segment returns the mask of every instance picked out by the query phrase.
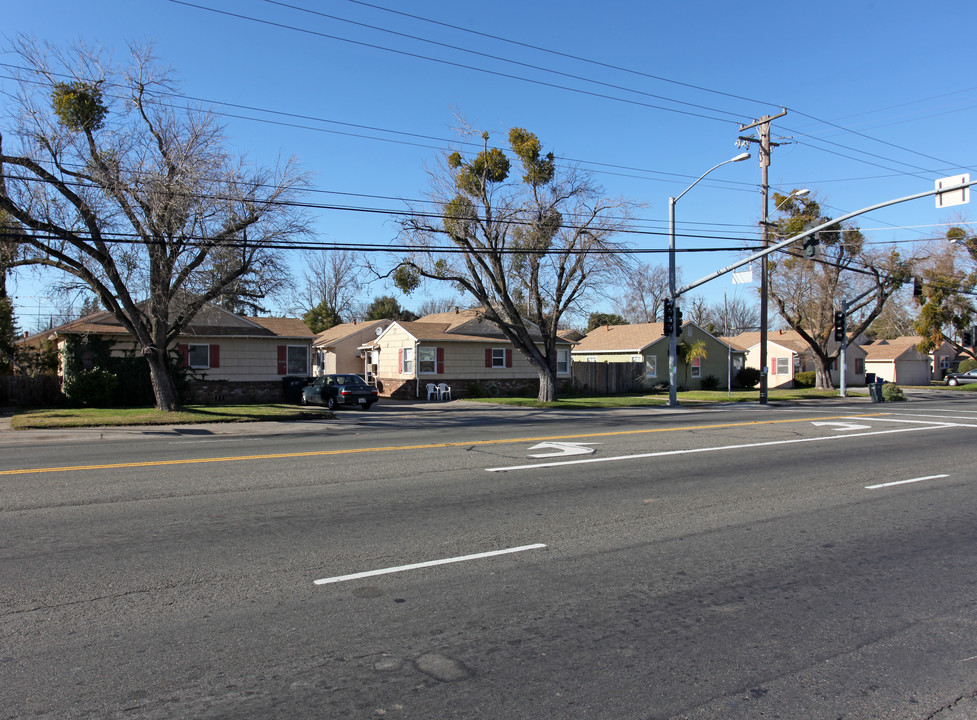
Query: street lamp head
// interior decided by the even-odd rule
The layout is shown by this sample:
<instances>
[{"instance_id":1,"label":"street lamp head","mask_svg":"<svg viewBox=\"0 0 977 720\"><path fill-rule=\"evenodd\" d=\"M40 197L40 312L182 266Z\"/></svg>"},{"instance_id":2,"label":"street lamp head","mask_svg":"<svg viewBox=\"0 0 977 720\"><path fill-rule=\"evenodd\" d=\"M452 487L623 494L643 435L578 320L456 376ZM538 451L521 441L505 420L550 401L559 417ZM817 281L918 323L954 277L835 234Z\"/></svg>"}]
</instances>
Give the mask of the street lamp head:
<instances>
[{"instance_id":1,"label":"street lamp head","mask_svg":"<svg viewBox=\"0 0 977 720\"><path fill-rule=\"evenodd\" d=\"M752 155L748 152L743 152L730 160L730 162L740 162L749 159Z\"/></svg>"},{"instance_id":2,"label":"street lamp head","mask_svg":"<svg viewBox=\"0 0 977 720\"><path fill-rule=\"evenodd\" d=\"M789 197L796 198L806 197L810 192L810 190L805 188L806 189L798 189L791 192Z\"/></svg>"}]
</instances>

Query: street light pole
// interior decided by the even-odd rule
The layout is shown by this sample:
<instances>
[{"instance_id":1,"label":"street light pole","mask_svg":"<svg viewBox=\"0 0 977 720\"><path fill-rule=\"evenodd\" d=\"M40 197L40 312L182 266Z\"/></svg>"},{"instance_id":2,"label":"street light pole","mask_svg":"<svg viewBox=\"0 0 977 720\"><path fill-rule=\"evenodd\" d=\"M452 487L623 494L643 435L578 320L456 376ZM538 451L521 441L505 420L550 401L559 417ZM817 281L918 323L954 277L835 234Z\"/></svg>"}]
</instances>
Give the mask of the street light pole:
<instances>
[{"instance_id":1,"label":"street light pole","mask_svg":"<svg viewBox=\"0 0 977 720\"><path fill-rule=\"evenodd\" d=\"M673 407L678 405L676 381L677 351L677 336L681 331L676 322L676 285L675 206L678 200L710 173L723 165L735 162L740 162L750 158L750 153L744 152L730 159L717 164L701 175L681 193L677 197L668 197L669 213L669 298L671 302L671 307L673 332L669 336L668 358L669 366L669 395L668 406Z\"/></svg>"}]
</instances>

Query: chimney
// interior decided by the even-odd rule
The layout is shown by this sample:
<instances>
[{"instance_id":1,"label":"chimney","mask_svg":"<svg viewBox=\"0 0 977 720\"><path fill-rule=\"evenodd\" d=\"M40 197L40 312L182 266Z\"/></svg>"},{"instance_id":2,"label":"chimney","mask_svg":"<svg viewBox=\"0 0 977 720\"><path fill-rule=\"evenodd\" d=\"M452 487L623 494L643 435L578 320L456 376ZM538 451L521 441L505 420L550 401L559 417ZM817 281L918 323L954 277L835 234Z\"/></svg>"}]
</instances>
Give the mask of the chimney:
<instances>
[{"instance_id":1,"label":"chimney","mask_svg":"<svg viewBox=\"0 0 977 720\"><path fill-rule=\"evenodd\" d=\"M605 324L605 331L608 332L610 327L608 323L606 326Z\"/></svg>"},{"instance_id":2,"label":"chimney","mask_svg":"<svg viewBox=\"0 0 977 720\"><path fill-rule=\"evenodd\" d=\"M454 306L454 313L457 314L455 315L460 314L459 306Z\"/></svg>"},{"instance_id":3,"label":"chimney","mask_svg":"<svg viewBox=\"0 0 977 720\"><path fill-rule=\"evenodd\" d=\"M357 324L357 320L354 316L354 318L352 318L352 324L355 325Z\"/></svg>"}]
</instances>

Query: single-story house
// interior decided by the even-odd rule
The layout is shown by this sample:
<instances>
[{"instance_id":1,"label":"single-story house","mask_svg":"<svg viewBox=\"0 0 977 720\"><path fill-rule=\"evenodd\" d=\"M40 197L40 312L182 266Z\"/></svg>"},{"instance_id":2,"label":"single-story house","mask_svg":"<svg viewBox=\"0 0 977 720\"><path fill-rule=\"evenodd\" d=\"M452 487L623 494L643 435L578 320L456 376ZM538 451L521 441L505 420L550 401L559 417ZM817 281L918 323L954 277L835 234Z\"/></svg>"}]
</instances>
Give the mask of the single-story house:
<instances>
[{"instance_id":1,"label":"single-story house","mask_svg":"<svg viewBox=\"0 0 977 720\"><path fill-rule=\"evenodd\" d=\"M866 372L875 374L876 379L903 385L928 385L933 376L931 356L918 350L916 346L923 338L904 337L895 339L876 341L863 347L866 353Z\"/></svg>"},{"instance_id":2,"label":"single-story house","mask_svg":"<svg viewBox=\"0 0 977 720\"><path fill-rule=\"evenodd\" d=\"M391 324L392 320L377 320L373 321L344 323L328 329L316 335L313 344L313 375L318 375L339 373L354 374L374 374L375 370L369 353L360 349L364 344L368 344L378 336Z\"/></svg>"},{"instance_id":3,"label":"single-story house","mask_svg":"<svg viewBox=\"0 0 977 720\"><path fill-rule=\"evenodd\" d=\"M793 387L796 373L815 371L814 352L800 334L792 330L774 330L767 333L767 354L768 370L767 385L768 389ZM865 351L859 344L849 343L846 347L846 385L865 385ZM760 332L746 332L729 339L729 341L746 352L746 366L760 369ZM830 367L831 380L837 387L840 383L839 360L836 356ZM831 340L828 348L830 352L836 352L840 343Z\"/></svg>"},{"instance_id":4,"label":"single-story house","mask_svg":"<svg viewBox=\"0 0 977 720\"><path fill-rule=\"evenodd\" d=\"M426 315L413 322L393 321L372 341L361 346L361 351L370 353L370 360L383 395L398 398L427 398L427 385L444 383L450 388L452 399L465 395L472 385L478 385L482 391L492 395L538 388L538 373L529 362L504 336L497 326L476 309ZM570 379L570 340L560 339L557 348L557 382L567 384Z\"/></svg>"},{"instance_id":5,"label":"single-story house","mask_svg":"<svg viewBox=\"0 0 977 720\"><path fill-rule=\"evenodd\" d=\"M669 382L668 352L669 344L662 322L624 325L603 325L591 331L578 342L571 352L574 363L599 362L618 363L627 362L644 364L645 386ZM696 389L701 387L702 379L711 376L719 380L719 386L725 387L732 367L736 367L743 354L690 321L683 324L682 333L678 338L678 342L691 344L701 340L705 342L706 357L693 359L691 366L685 367L680 353L677 359L676 378L678 385Z\"/></svg>"},{"instance_id":6,"label":"single-story house","mask_svg":"<svg viewBox=\"0 0 977 720\"><path fill-rule=\"evenodd\" d=\"M211 304L202 309L173 345L183 364L195 371L185 401L214 403L225 402L280 402L284 397L284 376L310 376L313 334L300 318L242 317ZM59 352L65 347L68 337L78 337L84 344L88 338L97 337L112 342L112 354L120 356L132 351L136 345L131 337L110 312L100 312L39 333L23 341L50 340ZM58 374L64 376L63 360Z\"/></svg>"}]
</instances>

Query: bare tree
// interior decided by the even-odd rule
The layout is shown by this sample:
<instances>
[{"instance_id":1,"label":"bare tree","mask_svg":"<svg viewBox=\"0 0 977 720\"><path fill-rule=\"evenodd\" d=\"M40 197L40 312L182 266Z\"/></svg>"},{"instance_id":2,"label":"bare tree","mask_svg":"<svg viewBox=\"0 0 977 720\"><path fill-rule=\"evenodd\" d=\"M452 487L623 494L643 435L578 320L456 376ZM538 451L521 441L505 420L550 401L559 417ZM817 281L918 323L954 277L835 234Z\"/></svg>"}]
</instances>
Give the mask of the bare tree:
<instances>
[{"instance_id":1,"label":"bare tree","mask_svg":"<svg viewBox=\"0 0 977 720\"><path fill-rule=\"evenodd\" d=\"M849 324L848 333L854 336L863 333L881 312L886 302L909 278L912 265L892 249L866 250L864 234L854 225L835 226L822 233L817 258L809 258L800 254L800 249L784 254L769 264L769 294L786 323L811 347L814 355L817 388L833 388L829 365L838 352L833 344L834 312L841 309L843 301L863 297L848 309L853 322ZM830 220L822 216L819 204L812 198L800 199L774 194L783 215L777 224L778 234L787 237L798 234L809 221L820 225Z\"/></svg>"},{"instance_id":2,"label":"bare tree","mask_svg":"<svg viewBox=\"0 0 977 720\"><path fill-rule=\"evenodd\" d=\"M157 64L149 48L131 46L131 62L119 67L99 51L81 45L65 50L21 37L11 48L24 67L18 71L17 95L4 105L10 111L0 135L0 206L23 226L25 255L15 262L55 268L86 284L132 337L148 364L158 409L169 412L179 403L171 371L169 349L201 308L275 261L274 245L307 231L305 217L291 203L306 180L290 160L273 170L253 167L228 153L222 130L211 113L198 108L175 106L170 72Z\"/></svg>"},{"instance_id":3,"label":"bare tree","mask_svg":"<svg viewBox=\"0 0 977 720\"><path fill-rule=\"evenodd\" d=\"M606 199L587 177L573 167L558 171L553 153L543 154L537 136L518 127L508 132L509 147L523 168L519 180L510 177L510 159L502 149L489 147L487 133L483 133L484 151L469 159L456 152L445 158L445 164L432 174L434 203L442 210L432 220L430 212L417 211L402 222L402 237L415 247L393 272L399 288L407 293L425 279L448 283L463 290L480 304L484 314L526 358L539 375L539 401L556 399L557 333L563 315L599 293L620 274L622 262L610 238L628 223L629 205L623 201Z\"/></svg>"},{"instance_id":4,"label":"bare tree","mask_svg":"<svg viewBox=\"0 0 977 720\"><path fill-rule=\"evenodd\" d=\"M302 254L305 265L304 276L304 286L297 294L295 301L295 311L301 313L320 306L330 308L336 315L348 320L355 315L359 296L364 286L362 279L362 260L356 252L344 249L308 251Z\"/></svg>"},{"instance_id":5,"label":"bare tree","mask_svg":"<svg viewBox=\"0 0 977 720\"><path fill-rule=\"evenodd\" d=\"M759 308L756 302L749 300L738 295L732 297L727 297L710 305L705 313L703 327L715 334L732 335L759 327Z\"/></svg>"},{"instance_id":6,"label":"bare tree","mask_svg":"<svg viewBox=\"0 0 977 720\"><path fill-rule=\"evenodd\" d=\"M628 269L624 277L625 295L618 299L619 313L631 323L646 323L658 321L661 317L662 302L669 296L668 269L663 266L654 266L650 264L638 264Z\"/></svg>"}]
</instances>

